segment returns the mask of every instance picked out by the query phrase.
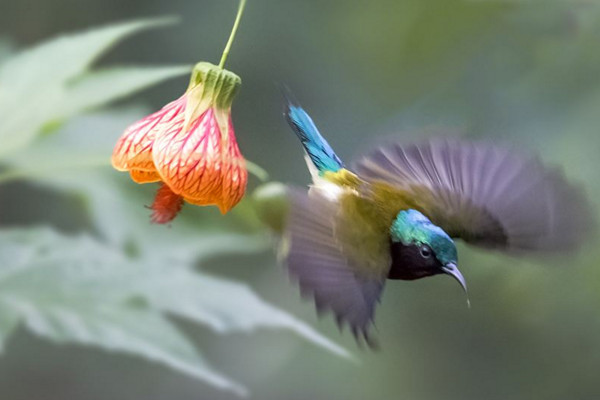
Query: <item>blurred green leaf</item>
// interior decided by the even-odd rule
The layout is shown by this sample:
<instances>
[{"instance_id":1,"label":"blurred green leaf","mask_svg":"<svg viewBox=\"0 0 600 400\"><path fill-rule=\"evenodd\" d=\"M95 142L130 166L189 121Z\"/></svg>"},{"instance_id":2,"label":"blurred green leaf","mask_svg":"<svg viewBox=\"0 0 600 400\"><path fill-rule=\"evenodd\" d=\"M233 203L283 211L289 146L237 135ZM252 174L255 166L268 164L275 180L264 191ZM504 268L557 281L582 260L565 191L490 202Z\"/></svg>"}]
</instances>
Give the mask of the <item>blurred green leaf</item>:
<instances>
[{"instance_id":1,"label":"blurred green leaf","mask_svg":"<svg viewBox=\"0 0 600 400\"><path fill-rule=\"evenodd\" d=\"M4 62L5 60L9 58L12 53L13 53L14 49L13 43L9 40L5 38L0 38L0 63Z\"/></svg>"},{"instance_id":2,"label":"blurred green leaf","mask_svg":"<svg viewBox=\"0 0 600 400\"><path fill-rule=\"evenodd\" d=\"M114 70L97 73L86 73L91 63L112 46L127 36L144 29L153 28L174 22L173 18L157 18L117 24L77 34L59 37L22 52L10 58L0 66L0 141L3 145L0 149L0 158L20 148L27 146L36 136L44 126L66 118L91 107L100 105L161 81L187 72L187 67L169 67L153 69L128 69Z\"/></svg>"},{"instance_id":3,"label":"blurred green leaf","mask_svg":"<svg viewBox=\"0 0 600 400\"><path fill-rule=\"evenodd\" d=\"M4 343L7 339L14 331L17 327L20 319L18 312L12 307L4 303L0 303L0 351L4 349Z\"/></svg>"},{"instance_id":4,"label":"blurred green leaf","mask_svg":"<svg viewBox=\"0 0 600 400\"><path fill-rule=\"evenodd\" d=\"M198 353L188 340L166 316L167 313L210 326L217 332L246 331L260 327L287 329L341 356L349 356L346 351L320 335L307 325L263 301L244 285L194 272L184 265L154 256L134 260L88 236L67 237L45 228L35 229L16 229L0 231L0 337L3 342L16 325L17 316L29 330L41 336L60 343L71 342L139 355L203 380L217 387L244 394L243 388L214 370Z\"/></svg>"},{"instance_id":5,"label":"blurred green leaf","mask_svg":"<svg viewBox=\"0 0 600 400\"><path fill-rule=\"evenodd\" d=\"M127 299L144 294L135 288L140 279L151 276L155 280L156 276L140 272L143 267L126 259L123 255L87 237L65 238L48 229L36 230L13 230L0 232L0 304L13 315L18 314L29 330L39 335L60 343L71 342L101 347L107 350L136 354L204 380L218 387L244 393L242 388L212 369L191 344L164 315L157 310L128 303ZM14 319L1 318L2 330L14 327ZM185 282L178 282L185 287Z\"/></svg>"},{"instance_id":6,"label":"blurred green leaf","mask_svg":"<svg viewBox=\"0 0 600 400\"><path fill-rule=\"evenodd\" d=\"M142 67L112 68L97 72L88 73L79 78L67 87L67 92L64 99L61 103L61 115L70 116L80 111L100 106L129 95L140 90L176 76L191 73L191 66L166 66L164 67Z\"/></svg>"}]
</instances>

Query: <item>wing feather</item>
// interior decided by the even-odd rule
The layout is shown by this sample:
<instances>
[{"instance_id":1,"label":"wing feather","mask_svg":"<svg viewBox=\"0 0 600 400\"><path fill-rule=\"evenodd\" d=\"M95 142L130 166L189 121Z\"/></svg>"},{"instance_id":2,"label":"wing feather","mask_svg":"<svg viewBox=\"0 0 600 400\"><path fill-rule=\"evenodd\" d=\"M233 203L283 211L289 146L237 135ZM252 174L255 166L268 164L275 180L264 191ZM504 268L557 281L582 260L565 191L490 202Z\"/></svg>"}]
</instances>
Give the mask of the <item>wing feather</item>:
<instances>
[{"instance_id":1,"label":"wing feather","mask_svg":"<svg viewBox=\"0 0 600 400\"><path fill-rule=\"evenodd\" d=\"M369 334L369 329L373 322L375 308L380 298L385 283L385 275L379 277L361 274L361 265L357 265L355 260L343 251L343 247L335 233L336 217L339 213L339 204L317 189L313 187L310 192L298 189L290 189L289 196L291 203L291 210L288 218L285 239L285 259L290 275L299 282L302 293L314 297L316 306L319 311L332 310L340 327L347 323L357 338L362 335L368 343L372 343Z\"/></svg>"},{"instance_id":2,"label":"wing feather","mask_svg":"<svg viewBox=\"0 0 600 400\"><path fill-rule=\"evenodd\" d=\"M416 145L402 146L396 143L379 148L359 161L355 168L360 177L371 183L382 182L402 190L411 192L422 211L435 223L454 236L479 245L503 248L509 250L570 250L576 248L595 227L593 214L581 188L568 182L561 171L556 168L545 168L537 158L485 143L475 143L456 140L439 139Z\"/></svg>"}]
</instances>

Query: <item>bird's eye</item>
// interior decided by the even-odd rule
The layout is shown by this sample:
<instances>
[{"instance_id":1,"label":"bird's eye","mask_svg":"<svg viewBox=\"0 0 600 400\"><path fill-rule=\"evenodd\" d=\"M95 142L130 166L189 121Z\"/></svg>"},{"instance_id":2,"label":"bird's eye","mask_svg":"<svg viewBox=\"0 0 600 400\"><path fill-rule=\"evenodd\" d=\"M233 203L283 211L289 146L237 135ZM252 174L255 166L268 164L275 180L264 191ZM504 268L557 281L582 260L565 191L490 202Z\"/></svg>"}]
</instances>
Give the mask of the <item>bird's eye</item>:
<instances>
[{"instance_id":1,"label":"bird's eye","mask_svg":"<svg viewBox=\"0 0 600 400\"><path fill-rule=\"evenodd\" d=\"M422 257L426 259L431 257L432 253L432 251L430 247L426 245L425 245L420 248L420 253Z\"/></svg>"}]
</instances>

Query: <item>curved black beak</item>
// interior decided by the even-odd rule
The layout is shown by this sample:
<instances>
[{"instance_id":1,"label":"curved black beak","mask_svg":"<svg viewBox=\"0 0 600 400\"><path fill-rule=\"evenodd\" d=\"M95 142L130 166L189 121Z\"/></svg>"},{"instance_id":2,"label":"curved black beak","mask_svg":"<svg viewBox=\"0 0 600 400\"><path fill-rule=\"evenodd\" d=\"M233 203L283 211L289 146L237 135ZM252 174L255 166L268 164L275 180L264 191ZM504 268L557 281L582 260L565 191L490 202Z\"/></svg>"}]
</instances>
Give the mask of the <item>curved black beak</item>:
<instances>
[{"instance_id":1,"label":"curved black beak","mask_svg":"<svg viewBox=\"0 0 600 400\"><path fill-rule=\"evenodd\" d=\"M453 277L460 284L464 291L467 298L467 304L470 309L470 300L469 302L467 287L466 282L462 274L459 270L455 263L448 263L441 268L444 273L449 275Z\"/></svg>"}]
</instances>

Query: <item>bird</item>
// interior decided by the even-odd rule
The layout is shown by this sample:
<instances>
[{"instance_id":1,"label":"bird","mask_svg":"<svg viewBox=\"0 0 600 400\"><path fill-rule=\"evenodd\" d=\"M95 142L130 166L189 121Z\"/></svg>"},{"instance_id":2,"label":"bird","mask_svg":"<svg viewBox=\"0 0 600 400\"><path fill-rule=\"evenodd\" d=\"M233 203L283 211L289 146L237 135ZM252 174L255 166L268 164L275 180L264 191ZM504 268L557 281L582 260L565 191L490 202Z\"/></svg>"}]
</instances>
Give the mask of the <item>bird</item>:
<instances>
[{"instance_id":1,"label":"bird","mask_svg":"<svg viewBox=\"0 0 600 400\"><path fill-rule=\"evenodd\" d=\"M568 182L560 168L546 166L535 156L487 142L441 137L405 145L402 138L396 138L368 152L350 167L346 166L321 134L310 116L289 93L285 93L284 117L302 144L312 181L308 189L290 186L287 192L289 209L283 234L282 247L283 260L292 278L298 282L303 295L313 297L318 312L332 311L340 328L348 325L357 340L377 348L377 341L372 334L375 312L387 280L414 280L437 275L451 275L467 293L466 280L458 268L457 239L468 244L519 256L575 251L595 229L592 209L582 187Z\"/></svg>"}]
</instances>

